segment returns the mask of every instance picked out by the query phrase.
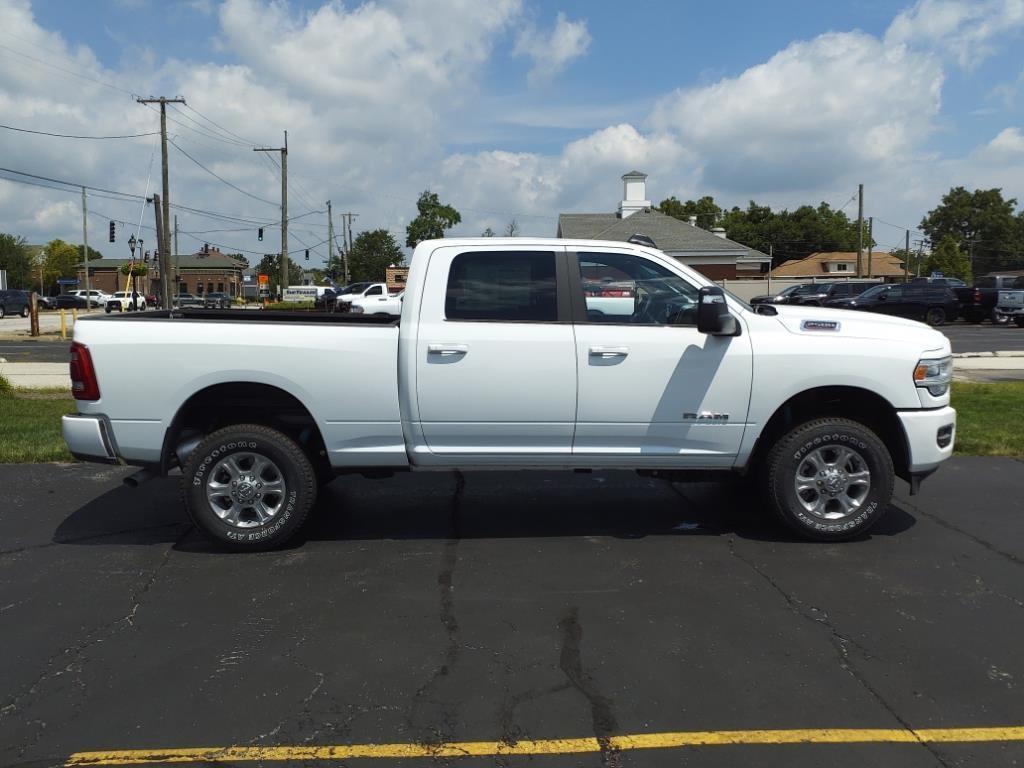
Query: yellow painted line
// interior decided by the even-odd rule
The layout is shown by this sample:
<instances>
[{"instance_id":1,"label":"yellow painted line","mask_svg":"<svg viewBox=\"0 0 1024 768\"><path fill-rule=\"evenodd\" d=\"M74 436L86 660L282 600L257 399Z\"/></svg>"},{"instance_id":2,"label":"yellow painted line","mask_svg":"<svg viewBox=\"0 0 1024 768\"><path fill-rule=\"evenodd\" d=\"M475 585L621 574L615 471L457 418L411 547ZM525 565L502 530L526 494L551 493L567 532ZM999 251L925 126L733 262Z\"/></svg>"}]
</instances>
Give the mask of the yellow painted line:
<instances>
[{"instance_id":1,"label":"yellow painted line","mask_svg":"<svg viewBox=\"0 0 1024 768\"><path fill-rule=\"evenodd\" d=\"M217 748L202 748L92 751L72 753L65 766L140 765L166 763L258 761L289 761L371 759L436 758L595 753L603 750L624 751L726 745L845 744L858 743L935 743L1024 741L1024 726L996 727L907 729L790 729L674 732L612 736L603 744L593 737L566 739L522 740L512 743L495 741L453 742L434 744L405 743L322 746L237 746Z\"/></svg>"}]
</instances>

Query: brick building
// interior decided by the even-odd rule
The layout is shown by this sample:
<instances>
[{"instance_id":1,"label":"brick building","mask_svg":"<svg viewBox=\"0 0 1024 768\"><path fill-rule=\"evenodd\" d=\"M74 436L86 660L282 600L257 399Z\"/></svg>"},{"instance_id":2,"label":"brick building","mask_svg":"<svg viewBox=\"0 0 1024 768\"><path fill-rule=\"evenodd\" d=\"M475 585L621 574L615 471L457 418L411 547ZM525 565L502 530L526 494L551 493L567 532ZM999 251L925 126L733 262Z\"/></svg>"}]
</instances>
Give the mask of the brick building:
<instances>
[{"instance_id":1,"label":"brick building","mask_svg":"<svg viewBox=\"0 0 1024 768\"><path fill-rule=\"evenodd\" d=\"M391 266L386 268L385 280L389 293L396 293L405 290L406 283L409 271L409 267L405 266Z\"/></svg>"},{"instance_id":2,"label":"brick building","mask_svg":"<svg viewBox=\"0 0 1024 768\"><path fill-rule=\"evenodd\" d=\"M172 278L176 279L178 293L192 293L198 295L215 292L221 292L233 297L242 295L242 275L247 267L246 261L233 255L221 253L217 248L205 247L195 254L172 256ZM92 288L110 292L125 290L128 279L120 270L131 260L103 258L89 261L90 284ZM161 279L158 263L151 260L146 263L149 272L138 280L138 289L148 294L160 295ZM80 285L84 285L84 269L80 266L78 276Z\"/></svg>"}]
</instances>

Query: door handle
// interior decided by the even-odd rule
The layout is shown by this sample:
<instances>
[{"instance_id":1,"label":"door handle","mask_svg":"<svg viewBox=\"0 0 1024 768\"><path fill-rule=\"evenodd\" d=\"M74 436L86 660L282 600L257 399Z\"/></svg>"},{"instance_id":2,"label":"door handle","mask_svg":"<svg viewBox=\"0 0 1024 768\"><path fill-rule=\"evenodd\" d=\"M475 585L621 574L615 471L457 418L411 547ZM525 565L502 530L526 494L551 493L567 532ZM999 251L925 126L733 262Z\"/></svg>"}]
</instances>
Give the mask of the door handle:
<instances>
[{"instance_id":1,"label":"door handle","mask_svg":"<svg viewBox=\"0 0 1024 768\"><path fill-rule=\"evenodd\" d=\"M460 355L468 353L468 345L456 343L439 343L437 344L428 344L427 350L428 354L447 355Z\"/></svg>"},{"instance_id":2,"label":"door handle","mask_svg":"<svg viewBox=\"0 0 1024 768\"><path fill-rule=\"evenodd\" d=\"M629 351L628 347L597 346L589 348L589 354L592 356L597 356L605 358L620 357L624 357L628 355Z\"/></svg>"}]
</instances>

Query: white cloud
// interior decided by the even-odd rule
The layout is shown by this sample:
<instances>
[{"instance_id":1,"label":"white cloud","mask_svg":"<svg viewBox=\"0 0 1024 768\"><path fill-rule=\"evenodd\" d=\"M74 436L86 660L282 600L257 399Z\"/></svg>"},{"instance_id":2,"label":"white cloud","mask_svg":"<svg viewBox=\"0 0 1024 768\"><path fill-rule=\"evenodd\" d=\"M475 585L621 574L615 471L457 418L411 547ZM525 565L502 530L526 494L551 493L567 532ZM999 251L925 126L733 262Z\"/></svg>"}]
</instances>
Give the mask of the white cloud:
<instances>
[{"instance_id":1,"label":"white cloud","mask_svg":"<svg viewBox=\"0 0 1024 768\"><path fill-rule=\"evenodd\" d=\"M696 153L710 187L739 194L778 190L814 190L829 182L911 150L925 138L939 109L943 73L937 61L928 55L885 46L880 40L862 32L824 34L810 41L793 43L762 64L706 87L678 91L660 102L652 117L656 128L678 135L682 144Z\"/></svg>"},{"instance_id":2,"label":"white cloud","mask_svg":"<svg viewBox=\"0 0 1024 768\"><path fill-rule=\"evenodd\" d=\"M550 31L544 32L531 25L526 26L520 31L513 51L514 55L527 56L533 61L533 66L528 75L528 81L533 84L549 80L561 72L572 60L582 56L586 53L591 42L586 20L570 21L563 12L559 12L554 26Z\"/></svg>"},{"instance_id":3,"label":"white cloud","mask_svg":"<svg viewBox=\"0 0 1024 768\"><path fill-rule=\"evenodd\" d=\"M962 67L972 68L993 53L995 38L1024 27L1024 0L919 0L913 6L897 15L886 32L885 41L887 46L930 47L943 52L947 50L952 53Z\"/></svg>"},{"instance_id":4,"label":"white cloud","mask_svg":"<svg viewBox=\"0 0 1024 768\"><path fill-rule=\"evenodd\" d=\"M1024 134L1019 128L1013 127L1009 127L1000 132L988 145L989 149L1001 152L1017 154L1024 154Z\"/></svg>"}]
</instances>

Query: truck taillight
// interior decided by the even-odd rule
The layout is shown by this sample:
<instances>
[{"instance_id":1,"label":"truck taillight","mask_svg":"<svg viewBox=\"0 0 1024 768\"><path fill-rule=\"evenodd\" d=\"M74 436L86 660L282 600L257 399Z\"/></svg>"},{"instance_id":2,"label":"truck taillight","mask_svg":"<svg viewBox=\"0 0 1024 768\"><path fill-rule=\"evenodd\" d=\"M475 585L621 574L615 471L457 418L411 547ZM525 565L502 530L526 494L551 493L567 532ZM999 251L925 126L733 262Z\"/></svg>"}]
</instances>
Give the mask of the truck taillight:
<instances>
[{"instance_id":1,"label":"truck taillight","mask_svg":"<svg viewBox=\"0 0 1024 768\"><path fill-rule=\"evenodd\" d=\"M72 393L74 398L80 400L100 400L99 386L91 356L87 346L74 341L71 346L70 375L72 386Z\"/></svg>"},{"instance_id":2,"label":"truck taillight","mask_svg":"<svg viewBox=\"0 0 1024 768\"><path fill-rule=\"evenodd\" d=\"M976 304L980 304L982 300L981 295L981 291L979 288L975 288L973 295L973 300Z\"/></svg>"}]
</instances>

